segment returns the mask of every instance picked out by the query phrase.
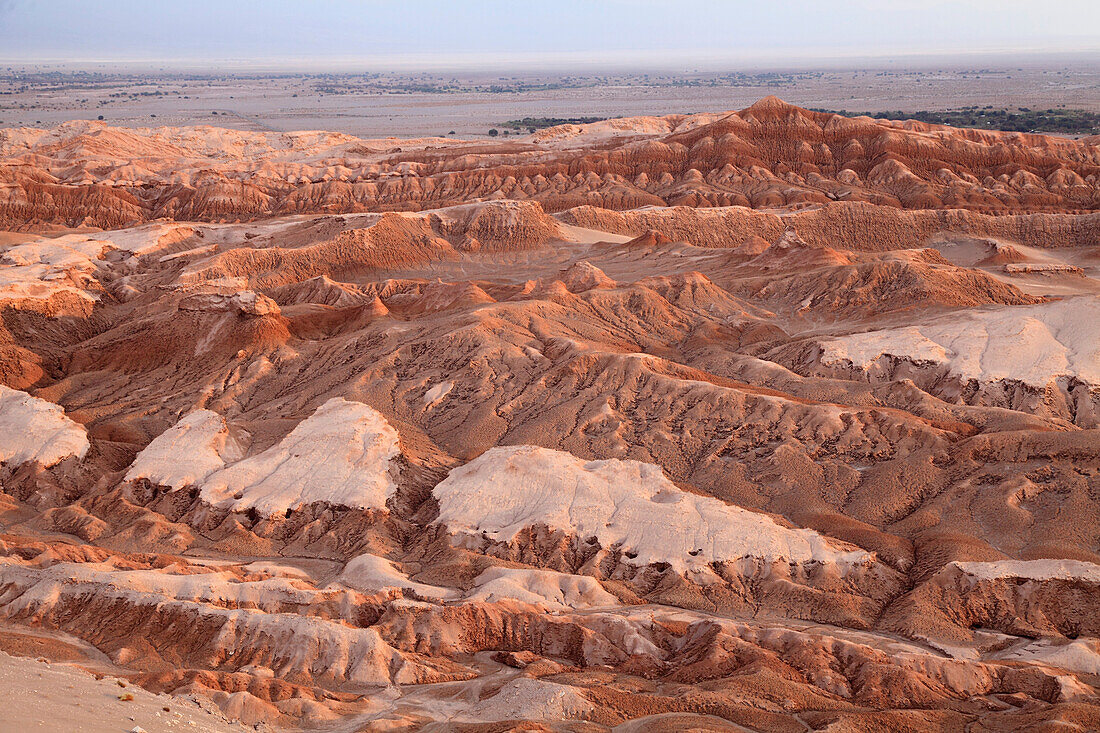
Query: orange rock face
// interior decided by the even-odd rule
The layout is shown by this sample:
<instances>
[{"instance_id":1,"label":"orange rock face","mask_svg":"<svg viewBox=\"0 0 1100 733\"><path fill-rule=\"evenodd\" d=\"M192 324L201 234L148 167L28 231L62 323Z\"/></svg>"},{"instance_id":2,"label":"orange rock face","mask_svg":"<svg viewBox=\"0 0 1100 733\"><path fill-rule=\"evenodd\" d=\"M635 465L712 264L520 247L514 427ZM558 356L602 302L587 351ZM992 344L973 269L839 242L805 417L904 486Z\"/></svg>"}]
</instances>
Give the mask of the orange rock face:
<instances>
[{"instance_id":1,"label":"orange rock face","mask_svg":"<svg viewBox=\"0 0 1100 733\"><path fill-rule=\"evenodd\" d=\"M618 126L566 126L545 131L522 142L486 145L445 140L363 141L343 135L244 133L209 128L120 130L92 122L70 122L52 131L10 130L0 139L1 223L10 228L36 222L117 227L161 217L198 221L243 220L282 214L425 210L485 199L531 200L554 212L587 204L620 211L648 205L703 207L742 206L757 209L821 205L836 201L858 202L903 209L958 209L988 213L1089 211L1096 207L1100 157L1094 143L1028 134L956 129L910 121L904 123L811 112L770 97L740 112L701 115L617 120Z\"/></svg>"},{"instance_id":2,"label":"orange rock face","mask_svg":"<svg viewBox=\"0 0 1100 733\"><path fill-rule=\"evenodd\" d=\"M243 133L212 128L119 130L92 123L0 132L0 325L0 650L74 662L158 692L195 695L241 724L367 730L1015 730L1100 728L1100 213L1100 151L1095 142L809 113L770 97L741 112L572 124L511 142L369 141L328 133Z\"/></svg>"}]
</instances>

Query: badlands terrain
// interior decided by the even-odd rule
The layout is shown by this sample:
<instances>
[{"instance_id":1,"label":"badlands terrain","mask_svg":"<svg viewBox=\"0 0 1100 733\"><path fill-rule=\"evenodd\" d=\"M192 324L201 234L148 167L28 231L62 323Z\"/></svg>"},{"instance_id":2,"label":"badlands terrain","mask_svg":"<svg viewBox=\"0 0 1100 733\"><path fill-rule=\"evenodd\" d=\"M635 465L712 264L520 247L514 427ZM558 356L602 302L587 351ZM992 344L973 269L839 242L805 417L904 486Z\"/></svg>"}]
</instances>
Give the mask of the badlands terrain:
<instances>
[{"instance_id":1,"label":"badlands terrain","mask_svg":"<svg viewBox=\"0 0 1100 733\"><path fill-rule=\"evenodd\" d=\"M208 730L711 731L1079 731L1100 729L1100 140L969 130L811 112L768 97L739 112L634 118L556 127L511 140L363 139L333 132L247 132L208 127L115 128L96 121L0 130L0 642L0 669L43 717L75 714L58 687L152 732L189 719Z\"/></svg>"}]
</instances>

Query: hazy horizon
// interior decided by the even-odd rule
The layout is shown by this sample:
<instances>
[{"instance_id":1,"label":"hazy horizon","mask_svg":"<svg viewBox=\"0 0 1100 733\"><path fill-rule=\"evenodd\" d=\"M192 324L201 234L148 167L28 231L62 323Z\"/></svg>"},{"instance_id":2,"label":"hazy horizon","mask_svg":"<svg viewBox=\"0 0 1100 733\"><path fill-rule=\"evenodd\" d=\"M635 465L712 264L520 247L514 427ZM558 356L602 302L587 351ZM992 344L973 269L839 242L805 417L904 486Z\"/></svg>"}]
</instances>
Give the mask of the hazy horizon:
<instances>
[{"instance_id":1,"label":"hazy horizon","mask_svg":"<svg viewBox=\"0 0 1100 733\"><path fill-rule=\"evenodd\" d=\"M145 64L237 70L268 68L354 69L373 66L434 69L514 66L522 70L592 66L709 68L734 63L768 66L806 64L836 65L861 60L917 62L934 58L965 60L979 55L1018 63L1034 56L1100 56L1100 5L1082 0L1056 0L1039 6L1022 0L953 2L842 0L827 4L798 0L765 8L753 2L704 0L563 0L553 6L489 0L463 3L417 0L397 4L372 0L326 0L310 3L244 1L230 4L198 0L185 5L152 4L123 0L106 5L66 0L0 0L0 59L7 64L94 65L108 63Z\"/></svg>"}]
</instances>

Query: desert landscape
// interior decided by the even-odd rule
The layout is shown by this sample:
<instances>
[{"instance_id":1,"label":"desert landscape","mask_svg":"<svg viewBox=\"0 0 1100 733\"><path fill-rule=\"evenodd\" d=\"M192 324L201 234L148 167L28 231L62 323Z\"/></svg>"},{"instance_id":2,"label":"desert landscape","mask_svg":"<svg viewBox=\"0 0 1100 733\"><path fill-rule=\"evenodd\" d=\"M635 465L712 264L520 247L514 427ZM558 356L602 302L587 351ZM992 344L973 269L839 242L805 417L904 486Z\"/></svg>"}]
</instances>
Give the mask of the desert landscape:
<instances>
[{"instance_id":1,"label":"desert landscape","mask_svg":"<svg viewBox=\"0 0 1100 733\"><path fill-rule=\"evenodd\" d=\"M48 129L74 119L101 119L112 126L128 128L207 125L256 132L333 131L366 138L452 136L460 139L485 138L493 128L502 134L528 133L524 119L575 121L741 109L771 94L804 108L874 114L902 120L917 113L967 109L1023 115L1040 113L1089 115L1088 125L1020 126L1020 131L1050 132L1078 136L1100 134L1100 64L1094 54L1054 54L1022 58L990 54L975 57L848 60L836 67L821 62L751 67L736 72L658 68L579 69L570 73L529 63L504 66L493 71L440 69L379 72L275 70L252 65L241 69L163 69L140 63L12 64L0 76L0 126ZM983 127L980 119L963 123L950 118L926 120L966 127Z\"/></svg>"},{"instance_id":2,"label":"desert landscape","mask_svg":"<svg viewBox=\"0 0 1100 733\"><path fill-rule=\"evenodd\" d=\"M770 95L738 111L625 117L501 137L362 138L341 132L240 130L215 125L119 127L93 120L0 130L0 642L0 671L27 704L0 715L4 730L61 730L578 731L1079 731L1100 729L1100 138L1001 132L812 111Z\"/></svg>"}]
</instances>

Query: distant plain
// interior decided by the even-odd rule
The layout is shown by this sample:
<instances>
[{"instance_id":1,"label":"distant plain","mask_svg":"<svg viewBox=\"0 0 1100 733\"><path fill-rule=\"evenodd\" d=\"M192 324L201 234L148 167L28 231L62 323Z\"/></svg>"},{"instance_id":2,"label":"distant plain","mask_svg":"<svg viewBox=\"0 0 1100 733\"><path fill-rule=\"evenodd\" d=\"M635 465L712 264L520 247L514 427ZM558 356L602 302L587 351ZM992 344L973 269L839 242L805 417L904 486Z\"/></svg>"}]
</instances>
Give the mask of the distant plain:
<instances>
[{"instance_id":1,"label":"distant plain","mask_svg":"<svg viewBox=\"0 0 1100 733\"><path fill-rule=\"evenodd\" d=\"M461 73L235 74L157 71L100 73L94 70L53 67L9 67L0 72L0 127L50 127L68 120L99 118L114 126L143 127L207 124L245 130L280 131L322 129L368 137L479 136L509 120L531 117L608 117L738 110L771 93L804 107L861 112L945 110L974 105L1013 110L1059 108L1100 111L1100 62L1081 59L1012 65L999 58L996 63L977 60L965 65L909 67L887 62L861 69L681 72Z\"/></svg>"}]
</instances>

